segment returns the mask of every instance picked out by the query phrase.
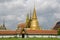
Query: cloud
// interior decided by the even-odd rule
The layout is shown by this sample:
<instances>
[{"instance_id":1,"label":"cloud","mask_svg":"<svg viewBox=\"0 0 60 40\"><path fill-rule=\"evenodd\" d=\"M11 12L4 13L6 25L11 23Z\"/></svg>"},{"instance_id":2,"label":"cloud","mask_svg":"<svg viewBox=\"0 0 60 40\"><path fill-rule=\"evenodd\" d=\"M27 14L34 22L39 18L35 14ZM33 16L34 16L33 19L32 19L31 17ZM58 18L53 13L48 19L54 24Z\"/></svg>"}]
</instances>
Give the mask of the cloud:
<instances>
[{"instance_id":1,"label":"cloud","mask_svg":"<svg viewBox=\"0 0 60 40\"><path fill-rule=\"evenodd\" d=\"M10 9L18 7L23 7L24 5L24 0L12 0L8 2L7 0L6 1L5 3L5 1L2 3L0 3L1 8L2 6L6 8Z\"/></svg>"},{"instance_id":2,"label":"cloud","mask_svg":"<svg viewBox=\"0 0 60 40\"><path fill-rule=\"evenodd\" d=\"M0 0L0 3L9 2L13 0L11 0Z\"/></svg>"},{"instance_id":3,"label":"cloud","mask_svg":"<svg viewBox=\"0 0 60 40\"><path fill-rule=\"evenodd\" d=\"M17 17L14 15L8 15L4 17L8 18L6 19L9 20L13 20Z\"/></svg>"},{"instance_id":4,"label":"cloud","mask_svg":"<svg viewBox=\"0 0 60 40\"><path fill-rule=\"evenodd\" d=\"M25 22L26 18L26 14L30 12L31 9L31 13L33 13L34 3L35 1L35 7L37 12L38 20L41 26L46 29L47 27L48 29L52 28L52 27L56 21L56 20L60 20L60 0L0 0L0 25L2 22L1 17L2 19L4 15L6 18L6 25L8 25L8 29L10 26L10 30L12 28L12 30L15 29L18 23ZM13 26L13 28L11 27ZM12 22L13 22L13 23L12 24Z\"/></svg>"},{"instance_id":5,"label":"cloud","mask_svg":"<svg viewBox=\"0 0 60 40\"><path fill-rule=\"evenodd\" d=\"M38 17L38 20L40 24L42 24L47 21L45 17Z\"/></svg>"},{"instance_id":6,"label":"cloud","mask_svg":"<svg viewBox=\"0 0 60 40\"><path fill-rule=\"evenodd\" d=\"M26 17L25 15L22 15L16 18L18 22L19 20L20 22L23 21L23 23Z\"/></svg>"},{"instance_id":7,"label":"cloud","mask_svg":"<svg viewBox=\"0 0 60 40\"><path fill-rule=\"evenodd\" d=\"M60 13L55 13L54 15L56 19L60 19Z\"/></svg>"}]
</instances>

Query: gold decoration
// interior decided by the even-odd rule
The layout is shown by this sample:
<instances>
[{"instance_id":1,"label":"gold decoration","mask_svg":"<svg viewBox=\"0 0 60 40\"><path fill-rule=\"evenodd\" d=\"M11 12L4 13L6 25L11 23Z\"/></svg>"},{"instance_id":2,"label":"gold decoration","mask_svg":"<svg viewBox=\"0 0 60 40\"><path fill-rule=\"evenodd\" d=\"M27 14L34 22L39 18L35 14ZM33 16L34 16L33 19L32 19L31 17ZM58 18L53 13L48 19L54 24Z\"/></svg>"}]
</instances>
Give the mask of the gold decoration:
<instances>
[{"instance_id":1,"label":"gold decoration","mask_svg":"<svg viewBox=\"0 0 60 40\"><path fill-rule=\"evenodd\" d=\"M39 26L36 14L36 11L34 7L34 9L32 19L30 28L32 29L30 30L35 30L40 29Z\"/></svg>"}]
</instances>

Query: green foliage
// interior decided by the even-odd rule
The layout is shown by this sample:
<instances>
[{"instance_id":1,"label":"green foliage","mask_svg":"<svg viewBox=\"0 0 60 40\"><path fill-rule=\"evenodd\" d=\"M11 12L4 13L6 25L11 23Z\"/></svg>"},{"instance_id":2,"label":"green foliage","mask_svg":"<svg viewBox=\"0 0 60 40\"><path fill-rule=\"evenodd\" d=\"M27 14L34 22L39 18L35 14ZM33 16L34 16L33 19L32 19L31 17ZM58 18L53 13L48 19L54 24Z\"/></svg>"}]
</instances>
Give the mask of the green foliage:
<instances>
[{"instance_id":1,"label":"green foliage","mask_svg":"<svg viewBox=\"0 0 60 40\"><path fill-rule=\"evenodd\" d=\"M60 35L60 27L58 30L58 35Z\"/></svg>"}]
</instances>

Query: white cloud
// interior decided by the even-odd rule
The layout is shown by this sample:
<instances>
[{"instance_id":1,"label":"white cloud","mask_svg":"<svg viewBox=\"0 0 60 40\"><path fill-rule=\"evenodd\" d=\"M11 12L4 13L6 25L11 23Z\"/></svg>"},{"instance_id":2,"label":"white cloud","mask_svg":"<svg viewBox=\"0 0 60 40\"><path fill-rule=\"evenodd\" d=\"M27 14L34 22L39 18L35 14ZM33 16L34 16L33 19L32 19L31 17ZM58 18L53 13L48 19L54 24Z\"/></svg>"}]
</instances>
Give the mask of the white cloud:
<instances>
[{"instance_id":1,"label":"white cloud","mask_svg":"<svg viewBox=\"0 0 60 40\"><path fill-rule=\"evenodd\" d=\"M17 17L18 22L19 21L24 20L20 17Z\"/></svg>"},{"instance_id":2,"label":"white cloud","mask_svg":"<svg viewBox=\"0 0 60 40\"><path fill-rule=\"evenodd\" d=\"M44 17L38 17L39 22L42 24L48 20Z\"/></svg>"},{"instance_id":3,"label":"white cloud","mask_svg":"<svg viewBox=\"0 0 60 40\"><path fill-rule=\"evenodd\" d=\"M20 21L24 20L25 22L26 14L27 13L24 13L19 16L17 16L17 20Z\"/></svg>"},{"instance_id":4,"label":"white cloud","mask_svg":"<svg viewBox=\"0 0 60 40\"><path fill-rule=\"evenodd\" d=\"M9 9L15 8L19 6L23 7L24 5L24 0L14 0L10 2L8 2L0 3L0 7L4 6L5 7Z\"/></svg>"},{"instance_id":5,"label":"white cloud","mask_svg":"<svg viewBox=\"0 0 60 40\"><path fill-rule=\"evenodd\" d=\"M16 15L9 15L5 16L6 20L12 20L16 19Z\"/></svg>"},{"instance_id":6,"label":"white cloud","mask_svg":"<svg viewBox=\"0 0 60 40\"><path fill-rule=\"evenodd\" d=\"M56 13L54 14L55 18L56 18L60 19L60 13Z\"/></svg>"}]
</instances>

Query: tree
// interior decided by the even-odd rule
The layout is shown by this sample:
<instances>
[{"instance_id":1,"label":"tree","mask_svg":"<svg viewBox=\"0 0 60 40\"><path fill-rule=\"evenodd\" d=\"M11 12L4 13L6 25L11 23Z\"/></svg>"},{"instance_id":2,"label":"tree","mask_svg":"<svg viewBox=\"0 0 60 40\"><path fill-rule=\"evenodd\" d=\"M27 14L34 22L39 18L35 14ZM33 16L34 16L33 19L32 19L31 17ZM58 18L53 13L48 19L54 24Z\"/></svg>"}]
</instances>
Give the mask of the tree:
<instances>
[{"instance_id":1,"label":"tree","mask_svg":"<svg viewBox=\"0 0 60 40\"><path fill-rule=\"evenodd\" d=\"M58 35L60 35L60 27L58 30Z\"/></svg>"}]
</instances>

